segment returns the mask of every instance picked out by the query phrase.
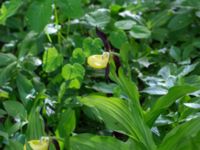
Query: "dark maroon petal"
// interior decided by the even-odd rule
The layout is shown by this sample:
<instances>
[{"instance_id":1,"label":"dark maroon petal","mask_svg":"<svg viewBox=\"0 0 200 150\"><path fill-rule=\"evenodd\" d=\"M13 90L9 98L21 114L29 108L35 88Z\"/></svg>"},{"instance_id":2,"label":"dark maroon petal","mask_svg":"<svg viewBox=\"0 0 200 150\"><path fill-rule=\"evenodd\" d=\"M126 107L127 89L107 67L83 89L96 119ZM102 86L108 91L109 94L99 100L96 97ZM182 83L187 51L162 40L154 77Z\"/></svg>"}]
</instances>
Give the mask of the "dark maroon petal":
<instances>
[{"instance_id":1,"label":"dark maroon petal","mask_svg":"<svg viewBox=\"0 0 200 150\"><path fill-rule=\"evenodd\" d=\"M118 49L113 47L111 43L110 43L106 34L102 31L96 27L96 32L97 36L101 39L104 45L104 49L107 51L112 51L117 52L120 50ZM114 61L116 66L116 73L118 73L118 70L121 65L120 59L119 57L115 55L113 58ZM105 70L105 75L106 81L109 81L109 66L107 66Z\"/></svg>"},{"instance_id":2,"label":"dark maroon petal","mask_svg":"<svg viewBox=\"0 0 200 150\"><path fill-rule=\"evenodd\" d=\"M97 36L101 39L104 45L105 50L108 51L111 49L111 46L107 38L107 35L101 31L101 30L96 27L96 32Z\"/></svg>"}]
</instances>

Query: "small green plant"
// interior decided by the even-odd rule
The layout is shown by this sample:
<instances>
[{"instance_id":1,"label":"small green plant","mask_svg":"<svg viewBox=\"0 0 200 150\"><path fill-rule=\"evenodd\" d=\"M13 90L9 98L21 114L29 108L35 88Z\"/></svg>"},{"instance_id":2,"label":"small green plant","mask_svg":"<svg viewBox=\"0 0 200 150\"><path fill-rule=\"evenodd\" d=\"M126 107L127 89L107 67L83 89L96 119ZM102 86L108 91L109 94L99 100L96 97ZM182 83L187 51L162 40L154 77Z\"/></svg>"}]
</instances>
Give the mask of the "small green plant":
<instances>
[{"instance_id":1,"label":"small green plant","mask_svg":"<svg viewBox=\"0 0 200 150\"><path fill-rule=\"evenodd\" d=\"M200 16L200 2L195 0L83 0L4 0L0 5L0 123L0 149L8 150L111 150L200 150L200 87L199 54L200 44L199 40Z\"/></svg>"}]
</instances>

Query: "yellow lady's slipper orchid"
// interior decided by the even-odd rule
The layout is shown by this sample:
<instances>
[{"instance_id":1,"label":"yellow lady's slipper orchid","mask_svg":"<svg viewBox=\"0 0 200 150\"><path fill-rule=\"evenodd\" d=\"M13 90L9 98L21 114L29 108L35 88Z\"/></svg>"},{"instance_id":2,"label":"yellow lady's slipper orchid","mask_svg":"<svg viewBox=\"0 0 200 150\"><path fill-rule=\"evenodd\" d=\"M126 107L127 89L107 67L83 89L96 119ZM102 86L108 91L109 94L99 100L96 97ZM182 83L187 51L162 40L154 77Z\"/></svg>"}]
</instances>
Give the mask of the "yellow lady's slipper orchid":
<instances>
[{"instance_id":1,"label":"yellow lady's slipper orchid","mask_svg":"<svg viewBox=\"0 0 200 150\"><path fill-rule=\"evenodd\" d=\"M42 139L40 140L32 140L28 142L28 143L32 149L33 150L48 150L49 144L49 139ZM26 150L26 146L24 146L24 150Z\"/></svg>"},{"instance_id":2,"label":"yellow lady's slipper orchid","mask_svg":"<svg viewBox=\"0 0 200 150\"><path fill-rule=\"evenodd\" d=\"M87 62L90 67L97 69L102 69L106 68L109 60L109 52L105 52L101 55L92 55L88 57Z\"/></svg>"}]
</instances>

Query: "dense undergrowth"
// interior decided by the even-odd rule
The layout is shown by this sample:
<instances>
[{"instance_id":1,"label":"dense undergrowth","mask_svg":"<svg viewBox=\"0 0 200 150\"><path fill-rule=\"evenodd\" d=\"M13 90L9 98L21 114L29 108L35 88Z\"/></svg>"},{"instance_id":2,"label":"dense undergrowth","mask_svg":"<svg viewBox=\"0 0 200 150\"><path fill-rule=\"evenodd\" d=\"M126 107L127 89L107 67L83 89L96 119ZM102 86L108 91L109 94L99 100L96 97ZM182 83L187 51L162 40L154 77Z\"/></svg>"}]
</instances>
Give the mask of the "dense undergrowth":
<instances>
[{"instance_id":1,"label":"dense undergrowth","mask_svg":"<svg viewBox=\"0 0 200 150\"><path fill-rule=\"evenodd\" d=\"M0 149L11 150L23 150L25 145L27 150L81 150L200 150L200 63L200 0L194 0L25 0L5 0L1 2L0 15L0 127ZM98 61L102 66L96 66ZM38 144L39 149L35 148Z\"/></svg>"}]
</instances>

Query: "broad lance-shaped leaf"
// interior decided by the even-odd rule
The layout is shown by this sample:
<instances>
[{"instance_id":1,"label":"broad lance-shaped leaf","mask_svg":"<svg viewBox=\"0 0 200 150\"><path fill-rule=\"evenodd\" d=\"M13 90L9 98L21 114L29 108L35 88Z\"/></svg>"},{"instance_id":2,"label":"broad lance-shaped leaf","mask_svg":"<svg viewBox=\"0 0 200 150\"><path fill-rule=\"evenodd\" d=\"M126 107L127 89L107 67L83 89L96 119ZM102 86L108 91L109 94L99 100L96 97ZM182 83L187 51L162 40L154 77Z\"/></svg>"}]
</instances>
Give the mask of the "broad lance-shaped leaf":
<instances>
[{"instance_id":1,"label":"broad lance-shaped leaf","mask_svg":"<svg viewBox=\"0 0 200 150\"><path fill-rule=\"evenodd\" d=\"M112 137L106 136L100 136L89 134L80 134L76 136L72 136L70 139L70 150L117 150L132 150L133 148L130 142L123 142Z\"/></svg>"},{"instance_id":2,"label":"broad lance-shaped leaf","mask_svg":"<svg viewBox=\"0 0 200 150\"><path fill-rule=\"evenodd\" d=\"M5 83L9 81L12 76L15 72L16 70L17 62L12 62L12 63L8 65L2 69L0 71L0 86L4 85Z\"/></svg>"},{"instance_id":3,"label":"broad lance-shaped leaf","mask_svg":"<svg viewBox=\"0 0 200 150\"><path fill-rule=\"evenodd\" d=\"M151 36L151 32L147 27L139 25L135 25L131 28L133 29L129 32L131 37L138 39L145 39L150 37Z\"/></svg>"},{"instance_id":4,"label":"broad lance-shaped leaf","mask_svg":"<svg viewBox=\"0 0 200 150\"><path fill-rule=\"evenodd\" d=\"M0 61L1 59L0 63L0 67L2 67L8 65L13 62L17 60L17 59L13 54L9 53L5 54L6 53L0 53Z\"/></svg>"},{"instance_id":5,"label":"broad lance-shaped leaf","mask_svg":"<svg viewBox=\"0 0 200 150\"><path fill-rule=\"evenodd\" d=\"M52 14L52 0L44 0L40 1L36 0L38 1L32 1L32 2L28 9L27 16L27 20L28 24L32 30L36 31L38 33L42 31L49 22Z\"/></svg>"},{"instance_id":6,"label":"broad lance-shaped leaf","mask_svg":"<svg viewBox=\"0 0 200 150\"><path fill-rule=\"evenodd\" d=\"M60 116L61 116L59 120L58 125L56 131L57 138L58 137L60 137L64 139L64 142L58 141L60 144L61 149L69 147L69 137L71 133L72 133L76 126L76 118L75 111L71 109L67 109L67 110L63 112Z\"/></svg>"},{"instance_id":7,"label":"broad lance-shaped leaf","mask_svg":"<svg viewBox=\"0 0 200 150\"><path fill-rule=\"evenodd\" d=\"M5 101L3 104L3 105L6 110L8 114L9 115L13 117L23 119L25 120L27 118L27 114L26 110L22 104L20 102L16 101L8 100L10 101Z\"/></svg>"},{"instance_id":8,"label":"broad lance-shaped leaf","mask_svg":"<svg viewBox=\"0 0 200 150\"><path fill-rule=\"evenodd\" d=\"M195 118L197 119L194 119L181 125L180 125L173 129L167 134L162 142L159 147L158 150L171 150L176 148L176 150L179 150L179 148L178 148L181 142L186 139L189 138L189 139L196 136L199 133L200 129L200 118ZM192 150L194 149L190 149L188 150ZM182 150L181 148L180 150Z\"/></svg>"},{"instance_id":9,"label":"broad lance-shaped leaf","mask_svg":"<svg viewBox=\"0 0 200 150\"><path fill-rule=\"evenodd\" d=\"M20 99L23 103L24 104L26 105L31 98L34 97L35 91L35 90L31 81L32 80L30 80L24 75L20 73L19 72L16 78L16 83L20 97Z\"/></svg>"},{"instance_id":10,"label":"broad lance-shaped leaf","mask_svg":"<svg viewBox=\"0 0 200 150\"><path fill-rule=\"evenodd\" d=\"M134 82L132 82L130 78L126 77L122 69L120 67L119 70L118 77L115 71L117 69L114 66L113 62L111 62L110 75L109 73L110 78L116 82L121 88L128 97L129 105L129 107L131 107L130 111L131 110L133 115L136 114L140 115L140 117L143 117L143 113L139 102L139 93L137 87Z\"/></svg>"},{"instance_id":11,"label":"broad lance-shaped leaf","mask_svg":"<svg viewBox=\"0 0 200 150\"><path fill-rule=\"evenodd\" d=\"M101 114L100 118L102 118L106 125L108 129L114 130L125 133L126 134L130 136L131 138L139 143L143 144L146 149L150 150L154 150L156 147L152 138L151 132L138 113L137 113L133 115L128 106L127 102L118 98L109 98L102 96L94 95L90 95L92 96L87 96L80 99L81 102L87 106L96 108L100 113Z\"/></svg>"},{"instance_id":12,"label":"broad lance-shaped leaf","mask_svg":"<svg viewBox=\"0 0 200 150\"><path fill-rule=\"evenodd\" d=\"M187 94L194 92L198 90L199 90L199 89L193 86L174 86L176 87L172 87L166 95L159 98L153 107L150 111L150 112L147 113L145 117L146 121L146 123L150 126L152 126L157 117L159 116L161 112L165 110L170 106L178 99L186 95Z\"/></svg>"},{"instance_id":13,"label":"broad lance-shaped leaf","mask_svg":"<svg viewBox=\"0 0 200 150\"><path fill-rule=\"evenodd\" d=\"M34 107L33 107L28 118L28 124L26 136L28 140L36 139L40 139L43 136L45 136L44 124L43 119L39 112L38 108Z\"/></svg>"}]
</instances>

